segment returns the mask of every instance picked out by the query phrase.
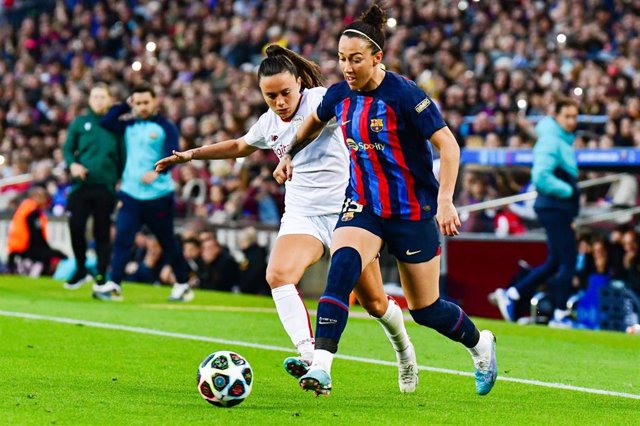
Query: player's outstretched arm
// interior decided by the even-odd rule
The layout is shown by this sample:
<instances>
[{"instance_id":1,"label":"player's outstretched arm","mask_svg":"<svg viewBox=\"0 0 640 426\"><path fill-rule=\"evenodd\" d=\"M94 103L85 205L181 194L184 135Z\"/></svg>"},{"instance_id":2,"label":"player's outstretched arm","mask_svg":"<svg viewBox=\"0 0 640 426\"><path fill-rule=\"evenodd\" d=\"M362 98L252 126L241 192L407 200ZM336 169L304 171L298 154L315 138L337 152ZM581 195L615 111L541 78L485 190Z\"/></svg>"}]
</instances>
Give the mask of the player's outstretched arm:
<instances>
[{"instance_id":1,"label":"player's outstretched arm","mask_svg":"<svg viewBox=\"0 0 640 426\"><path fill-rule=\"evenodd\" d=\"M221 159L245 157L249 155L258 149L246 143L245 138L238 138L200 147L185 151L173 151L171 155L160 160L155 165L155 171L161 173L173 165L188 162L194 159Z\"/></svg>"},{"instance_id":2,"label":"player's outstretched arm","mask_svg":"<svg viewBox=\"0 0 640 426\"><path fill-rule=\"evenodd\" d=\"M460 150L455 137L447 126L438 130L431 136L430 141L440 152L440 184L438 196L438 207L436 217L440 230L444 235L451 236L458 235L461 224L458 214L453 204L453 196L458 172L460 156Z\"/></svg>"},{"instance_id":3,"label":"player's outstretched arm","mask_svg":"<svg viewBox=\"0 0 640 426\"><path fill-rule=\"evenodd\" d=\"M315 111L308 116L306 118L297 130L294 138L289 148L288 153L292 158L295 154L301 150L314 140L325 127L327 123L319 119Z\"/></svg>"},{"instance_id":4,"label":"player's outstretched arm","mask_svg":"<svg viewBox=\"0 0 640 426\"><path fill-rule=\"evenodd\" d=\"M278 165L274 171L273 176L280 185L287 180L291 180L293 172L292 158L297 153L304 148L318 136L327 123L320 120L315 111L302 122L294 137L286 154L282 156Z\"/></svg>"}]
</instances>

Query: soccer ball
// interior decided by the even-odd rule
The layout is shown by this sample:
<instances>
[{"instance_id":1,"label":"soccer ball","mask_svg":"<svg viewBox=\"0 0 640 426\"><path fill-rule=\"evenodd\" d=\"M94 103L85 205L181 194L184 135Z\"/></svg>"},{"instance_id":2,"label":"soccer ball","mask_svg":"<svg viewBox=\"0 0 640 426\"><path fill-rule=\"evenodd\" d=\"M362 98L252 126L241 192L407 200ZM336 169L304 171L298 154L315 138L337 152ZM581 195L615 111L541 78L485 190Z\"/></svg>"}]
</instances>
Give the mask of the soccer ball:
<instances>
[{"instance_id":1,"label":"soccer ball","mask_svg":"<svg viewBox=\"0 0 640 426\"><path fill-rule=\"evenodd\" d=\"M216 406L223 407L232 407L237 405L244 401L251 393L253 380L253 373L251 367L244 357L238 354L230 351L217 351L206 357L199 366L197 374L197 384L200 395L208 402Z\"/></svg>"}]
</instances>

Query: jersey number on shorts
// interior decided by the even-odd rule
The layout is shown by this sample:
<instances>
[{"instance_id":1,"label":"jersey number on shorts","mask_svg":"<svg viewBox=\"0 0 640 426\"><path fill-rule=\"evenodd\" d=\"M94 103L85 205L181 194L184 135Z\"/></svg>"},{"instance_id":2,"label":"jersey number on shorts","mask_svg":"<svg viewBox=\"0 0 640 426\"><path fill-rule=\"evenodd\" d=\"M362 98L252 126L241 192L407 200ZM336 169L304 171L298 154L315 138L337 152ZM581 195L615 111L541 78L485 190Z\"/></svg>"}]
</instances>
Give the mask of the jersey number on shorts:
<instances>
[{"instance_id":1,"label":"jersey number on shorts","mask_svg":"<svg viewBox=\"0 0 640 426\"><path fill-rule=\"evenodd\" d=\"M356 202L349 198L346 198L343 204L340 221L345 222L353 219L356 213L362 212L363 208L363 205Z\"/></svg>"}]
</instances>

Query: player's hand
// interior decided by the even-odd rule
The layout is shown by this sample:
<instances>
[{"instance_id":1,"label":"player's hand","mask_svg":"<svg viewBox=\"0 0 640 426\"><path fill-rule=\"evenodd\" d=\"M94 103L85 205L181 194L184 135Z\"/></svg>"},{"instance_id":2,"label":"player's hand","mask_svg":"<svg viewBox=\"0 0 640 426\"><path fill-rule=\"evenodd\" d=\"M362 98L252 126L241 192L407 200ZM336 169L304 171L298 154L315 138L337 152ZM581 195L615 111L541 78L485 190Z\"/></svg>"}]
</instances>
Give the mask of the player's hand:
<instances>
[{"instance_id":1,"label":"player's hand","mask_svg":"<svg viewBox=\"0 0 640 426\"><path fill-rule=\"evenodd\" d=\"M273 176L278 183L281 184L288 180L290 181L292 178L293 170L292 159L290 155L286 154L280 159L280 161L273 173Z\"/></svg>"},{"instance_id":2,"label":"player's hand","mask_svg":"<svg viewBox=\"0 0 640 426\"><path fill-rule=\"evenodd\" d=\"M142 182L148 185L152 183L158 178L159 174L155 171L149 171L145 173L141 179L141 183Z\"/></svg>"},{"instance_id":3,"label":"player's hand","mask_svg":"<svg viewBox=\"0 0 640 426\"><path fill-rule=\"evenodd\" d=\"M451 236L459 235L459 229L462 225L457 212L451 200L438 200L438 208L436 218L442 235Z\"/></svg>"},{"instance_id":4,"label":"player's hand","mask_svg":"<svg viewBox=\"0 0 640 426\"><path fill-rule=\"evenodd\" d=\"M88 169L80 163L75 163L75 162L70 165L70 172L72 177L81 180L85 180L88 173Z\"/></svg>"},{"instance_id":5,"label":"player's hand","mask_svg":"<svg viewBox=\"0 0 640 426\"><path fill-rule=\"evenodd\" d=\"M165 171L170 165L179 164L191 161L193 157L193 152L190 150L181 152L176 150L172 151L172 155L164 158L155 163L155 171L159 173Z\"/></svg>"}]
</instances>

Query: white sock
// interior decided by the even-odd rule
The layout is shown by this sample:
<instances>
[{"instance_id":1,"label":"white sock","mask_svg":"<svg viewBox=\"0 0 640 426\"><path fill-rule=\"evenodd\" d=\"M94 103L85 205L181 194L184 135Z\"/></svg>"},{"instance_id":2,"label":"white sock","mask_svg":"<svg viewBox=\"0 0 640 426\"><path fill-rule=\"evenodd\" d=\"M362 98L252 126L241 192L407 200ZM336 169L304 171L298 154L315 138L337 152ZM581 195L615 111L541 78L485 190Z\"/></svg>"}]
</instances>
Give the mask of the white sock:
<instances>
[{"instance_id":1,"label":"white sock","mask_svg":"<svg viewBox=\"0 0 640 426\"><path fill-rule=\"evenodd\" d=\"M404 320L401 308L392 300L390 298L385 314L380 318L376 318L376 319L382 327L390 342L401 360L408 359L411 355L409 350L410 341L404 324Z\"/></svg>"},{"instance_id":2,"label":"white sock","mask_svg":"<svg viewBox=\"0 0 640 426\"><path fill-rule=\"evenodd\" d=\"M483 337L489 334L485 333L484 336L481 332L480 338L476 346L472 348L467 348L471 355L475 358L491 350L492 343L490 339L484 338Z\"/></svg>"},{"instance_id":3,"label":"white sock","mask_svg":"<svg viewBox=\"0 0 640 426\"><path fill-rule=\"evenodd\" d=\"M293 284L289 284L273 289L272 290L272 296L280 319L287 333L300 354L302 358L310 362L313 358L314 344L313 333L308 311L295 285Z\"/></svg>"},{"instance_id":4,"label":"white sock","mask_svg":"<svg viewBox=\"0 0 640 426\"><path fill-rule=\"evenodd\" d=\"M334 354L326 350L319 349L314 351L313 355L313 359L312 368L320 368L330 374L333 358L334 358Z\"/></svg>"},{"instance_id":5,"label":"white sock","mask_svg":"<svg viewBox=\"0 0 640 426\"><path fill-rule=\"evenodd\" d=\"M506 294L510 299L515 300L520 300L520 295L518 290L514 287L509 287L506 292Z\"/></svg>"}]
</instances>

